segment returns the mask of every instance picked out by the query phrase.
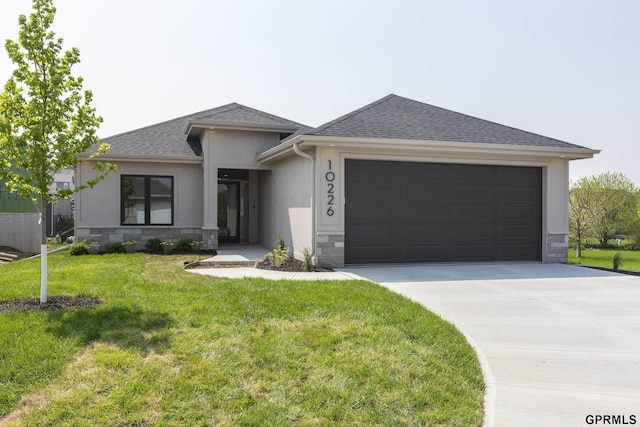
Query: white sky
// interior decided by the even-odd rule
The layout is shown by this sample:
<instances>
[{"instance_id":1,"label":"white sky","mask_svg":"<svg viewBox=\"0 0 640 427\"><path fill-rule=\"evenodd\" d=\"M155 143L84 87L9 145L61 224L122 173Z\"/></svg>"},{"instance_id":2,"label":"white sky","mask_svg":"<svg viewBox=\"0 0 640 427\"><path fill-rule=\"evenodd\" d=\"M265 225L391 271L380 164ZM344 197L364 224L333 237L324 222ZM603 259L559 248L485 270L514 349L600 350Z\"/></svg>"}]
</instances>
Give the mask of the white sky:
<instances>
[{"instance_id":1,"label":"white sky","mask_svg":"<svg viewBox=\"0 0 640 427\"><path fill-rule=\"evenodd\" d=\"M640 132L640 3L636 0L415 0L314 0L56 0L57 13L54 31L65 40L65 47L79 47L82 61L74 73L85 77L85 88L94 91L94 105L105 120L99 134L104 137L235 101L315 127L391 93L602 151L595 159L571 162L571 179L608 171L621 172L640 185ZM0 0L0 39L17 39L17 17L31 12L31 0ZM3 49L0 53L0 84L4 84L14 68Z\"/></svg>"}]
</instances>

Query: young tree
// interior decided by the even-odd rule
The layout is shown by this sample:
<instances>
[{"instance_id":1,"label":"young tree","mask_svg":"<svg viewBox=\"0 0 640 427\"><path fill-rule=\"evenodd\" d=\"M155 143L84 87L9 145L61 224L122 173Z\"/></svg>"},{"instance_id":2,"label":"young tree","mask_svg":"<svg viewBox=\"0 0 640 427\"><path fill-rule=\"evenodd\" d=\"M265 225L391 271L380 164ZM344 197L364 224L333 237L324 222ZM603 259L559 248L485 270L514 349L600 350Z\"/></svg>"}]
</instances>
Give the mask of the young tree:
<instances>
[{"instance_id":1,"label":"young tree","mask_svg":"<svg viewBox=\"0 0 640 427\"><path fill-rule=\"evenodd\" d=\"M43 217L48 205L88 187L92 187L105 177L109 170L114 170L116 166L95 162L96 176L72 190L60 190L55 194L49 193L53 180L53 173L65 167L73 166L81 162L78 154L85 152L100 142L96 134L102 120L91 105L93 93L82 90L83 78L71 75L72 67L80 61L78 49L74 48L62 53L62 39L56 37L51 28L56 11L52 0L33 0L33 10L29 17L22 15L18 18L19 32L18 41L6 40L5 47L9 57L16 67L0 95L0 178L12 192L33 200L40 210L42 234L41 289L40 302L47 303L47 293L46 222ZM102 143L94 152L92 158L102 154L110 147ZM26 174L15 173L15 168L23 170Z\"/></svg>"}]
</instances>

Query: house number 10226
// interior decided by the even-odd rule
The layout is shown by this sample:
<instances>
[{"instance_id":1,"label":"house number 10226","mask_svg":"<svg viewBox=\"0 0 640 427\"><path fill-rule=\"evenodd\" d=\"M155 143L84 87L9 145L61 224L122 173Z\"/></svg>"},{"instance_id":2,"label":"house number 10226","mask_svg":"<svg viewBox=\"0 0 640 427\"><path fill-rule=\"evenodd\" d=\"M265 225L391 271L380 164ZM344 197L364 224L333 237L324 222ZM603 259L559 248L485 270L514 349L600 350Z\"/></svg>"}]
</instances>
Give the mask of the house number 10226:
<instances>
[{"instance_id":1,"label":"house number 10226","mask_svg":"<svg viewBox=\"0 0 640 427\"><path fill-rule=\"evenodd\" d=\"M325 175L325 179L327 184L327 192L326 192L328 208L326 212L329 217L333 216L335 212L334 212L333 208L335 196L334 191L334 186L335 186L334 182L336 177L334 172L332 170L332 161L328 159L328 170Z\"/></svg>"}]
</instances>

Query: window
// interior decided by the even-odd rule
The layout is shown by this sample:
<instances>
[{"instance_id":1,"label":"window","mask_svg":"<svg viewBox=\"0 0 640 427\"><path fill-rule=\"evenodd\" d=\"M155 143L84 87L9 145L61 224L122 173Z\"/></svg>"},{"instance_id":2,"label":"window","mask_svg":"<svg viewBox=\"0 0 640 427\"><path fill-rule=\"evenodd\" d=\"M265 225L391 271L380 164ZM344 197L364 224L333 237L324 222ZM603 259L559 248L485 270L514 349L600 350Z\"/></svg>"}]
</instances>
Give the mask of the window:
<instances>
[{"instance_id":1,"label":"window","mask_svg":"<svg viewBox=\"0 0 640 427\"><path fill-rule=\"evenodd\" d=\"M121 175L121 225L173 225L173 177L165 176L155 176Z\"/></svg>"}]
</instances>

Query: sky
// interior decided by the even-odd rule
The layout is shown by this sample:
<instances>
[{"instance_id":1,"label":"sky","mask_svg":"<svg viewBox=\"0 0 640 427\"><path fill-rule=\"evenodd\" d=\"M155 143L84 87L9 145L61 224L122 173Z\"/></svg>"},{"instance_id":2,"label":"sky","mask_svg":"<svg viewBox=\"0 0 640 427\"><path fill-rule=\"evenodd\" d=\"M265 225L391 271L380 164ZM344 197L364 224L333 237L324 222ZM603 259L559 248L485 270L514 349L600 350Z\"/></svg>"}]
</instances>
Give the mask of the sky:
<instances>
[{"instance_id":1,"label":"sky","mask_svg":"<svg viewBox=\"0 0 640 427\"><path fill-rule=\"evenodd\" d=\"M57 13L53 29L66 48L79 47L82 61L73 71L94 94L94 105L104 120L98 135L105 137L233 102L238 103L315 127L392 93L412 99L602 151L592 159L570 162L570 179L607 172L621 172L640 186L640 24L640 3L636 0L593 1L589 0L314 0L56 0ZM19 15L31 13L31 0L0 0L0 40L17 40ZM3 49L0 53L0 85L6 81L14 68Z\"/></svg>"}]
</instances>

